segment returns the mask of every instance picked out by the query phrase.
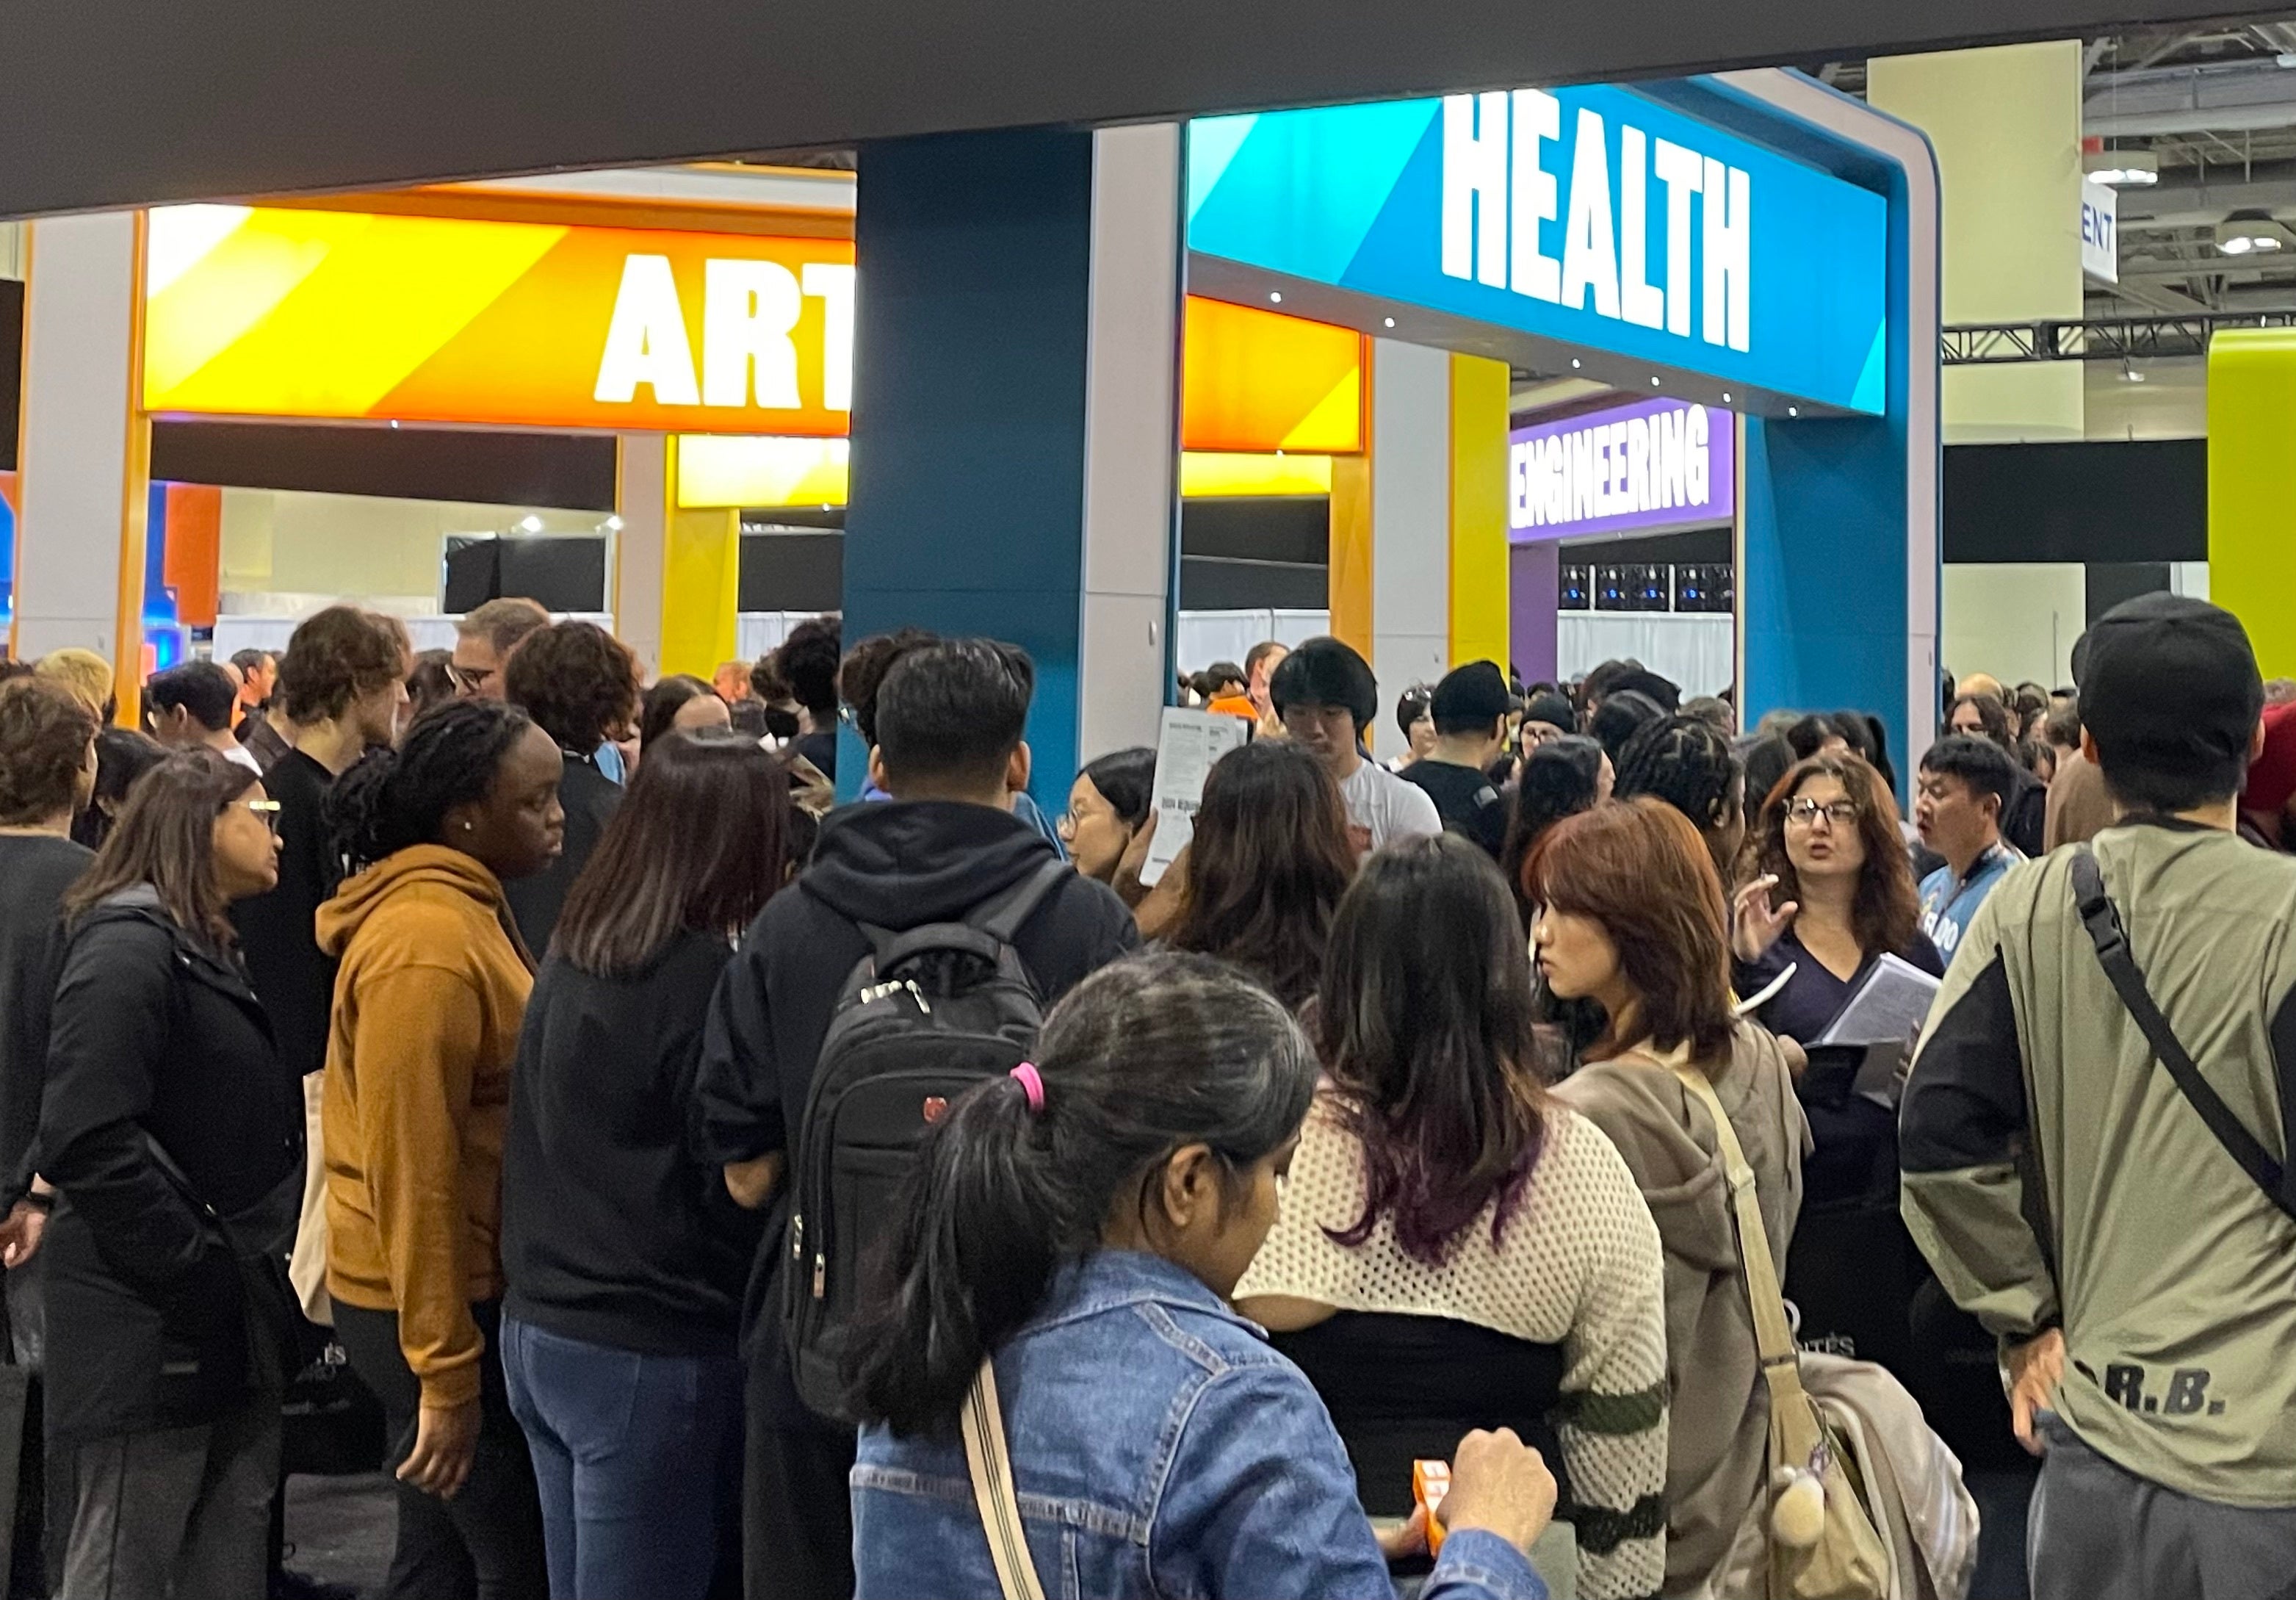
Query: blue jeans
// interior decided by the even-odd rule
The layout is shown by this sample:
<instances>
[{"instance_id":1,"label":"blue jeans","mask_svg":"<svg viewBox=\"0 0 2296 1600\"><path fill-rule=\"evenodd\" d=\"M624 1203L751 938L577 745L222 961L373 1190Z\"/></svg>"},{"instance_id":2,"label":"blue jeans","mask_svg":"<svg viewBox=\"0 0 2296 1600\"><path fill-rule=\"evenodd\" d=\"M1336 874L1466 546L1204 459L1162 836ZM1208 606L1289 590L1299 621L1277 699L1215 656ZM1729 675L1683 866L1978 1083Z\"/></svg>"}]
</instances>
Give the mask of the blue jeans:
<instances>
[{"instance_id":1,"label":"blue jeans","mask_svg":"<svg viewBox=\"0 0 2296 1600\"><path fill-rule=\"evenodd\" d=\"M529 1440L541 1499L552 1596L572 1600L701 1600L710 1588L722 1526L729 1538L735 1524L721 1519L721 1506L735 1503L742 1462L743 1375L736 1358L651 1355L569 1339L506 1317L502 1323L503 1355L512 1410Z\"/></svg>"}]
</instances>

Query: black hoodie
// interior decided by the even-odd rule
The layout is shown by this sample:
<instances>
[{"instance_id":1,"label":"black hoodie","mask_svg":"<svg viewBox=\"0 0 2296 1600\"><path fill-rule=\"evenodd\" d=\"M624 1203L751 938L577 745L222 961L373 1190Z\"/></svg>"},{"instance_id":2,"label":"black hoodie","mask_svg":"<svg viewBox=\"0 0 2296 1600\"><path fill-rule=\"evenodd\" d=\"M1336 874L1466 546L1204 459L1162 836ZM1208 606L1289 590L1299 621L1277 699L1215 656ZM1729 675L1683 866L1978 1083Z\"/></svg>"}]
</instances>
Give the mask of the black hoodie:
<instances>
[{"instance_id":1,"label":"black hoodie","mask_svg":"<svg viewBox=\"0 0 2296 1600\"><path fill-rule=\"evenodd\" d=\"M803 1109L840 988L870 946L859 923L898 931L956 919L1056 857L1044 836L1008 812L957 801L892 801L848 806L825 819L811 866L792 891L776 895L752 924L716 989L697 1083L703 1141L715 1160L727 1164L785 1149ZM1047 1008L1086 976L1136 947L1138 934L1130 913L1106 886L1079 874L1062 882L1021 929L1014 943Z\"/></svg>"}]
</instances>

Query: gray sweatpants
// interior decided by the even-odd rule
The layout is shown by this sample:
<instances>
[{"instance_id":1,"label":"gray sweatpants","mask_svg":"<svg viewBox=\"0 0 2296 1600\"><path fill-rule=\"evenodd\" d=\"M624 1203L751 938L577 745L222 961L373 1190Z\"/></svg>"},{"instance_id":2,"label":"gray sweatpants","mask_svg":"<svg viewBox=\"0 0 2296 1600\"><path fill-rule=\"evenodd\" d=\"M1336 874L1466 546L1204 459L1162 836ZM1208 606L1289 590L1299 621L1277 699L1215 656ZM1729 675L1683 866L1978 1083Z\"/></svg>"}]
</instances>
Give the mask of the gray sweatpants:
<instances>
[{"instance_id":1,"label":"gray sweatpants","mask_svg":"<svg viewBox=\"0 0 2296 1600\"><path fill-rule=\"evenodd\" d=\"M2039 1421L2047 1448L2030 1511L2029 1557L2034 1600L2296 1600L2296 1509L2262 1509L2230 1506L2187 1496L2133 1474L2087 1446L2057 1417L2045 1414Z\"/></svg>"},{"instance_id":2,"label":"gray sweatpants","mask_svg":"<svg viewBox=\"0 0 2296 1600\"><path fill-rule=\"evenodd\" d=\"M278 1395L260 1391L237 1410L210 1424L120 1435L78 1443L70 1452L76 1508L67 1548L61 1600L234 1600L266 1594L270 1502L277 1482L283 1432Z\"/></svg>"}]
</instances>

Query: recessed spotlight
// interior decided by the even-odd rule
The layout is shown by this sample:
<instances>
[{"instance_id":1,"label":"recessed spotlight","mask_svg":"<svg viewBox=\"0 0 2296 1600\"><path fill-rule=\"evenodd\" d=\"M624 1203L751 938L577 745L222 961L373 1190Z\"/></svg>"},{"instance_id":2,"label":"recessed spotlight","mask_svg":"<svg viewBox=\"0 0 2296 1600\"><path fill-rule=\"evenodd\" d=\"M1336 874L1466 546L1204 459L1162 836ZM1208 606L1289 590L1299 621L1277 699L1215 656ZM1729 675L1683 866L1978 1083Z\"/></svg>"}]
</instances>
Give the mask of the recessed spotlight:
<instances>
[{"instance_id":1,"label":"recessed spotlight","mask_svg":"<svg viewBox=\"0 0 2296 1600\"><path fill-rule=\"evenodd\" d=\"M616 532L621 531L625 525L624 521L618 515L611 515L606 518L603 525L608 531Z\"/></svg>"},{"instance_id":2,"label":"recessed spotlight","mask_svg":"<svg viewBox=\"0 0 2296 1600\"><path fill-rule=\"evenodd\" d=\"M1651 380L1651 384L1654 389L1660 387L1660 379L1654 375Z\"/></svg>"},{"instance_id":3,"label":"recessed spotlight","mask_svg":"<svg viewBox=\"0 0 2296 1600\"><path fill-rule=\"evenodd\" d=\"M1790 417L1794 417L1799 415L1798 407L1791 406L1788 407L1788 414Z\"/></svg>"},{"instance_id":4,"label":"recessed spotlight","mask_svg":"<svg viewBox=\"0 0 2296 1600\"><path fill-rule=\"evenodd\" d=\"M1269 297L1271 303L1280 304L1283 299L1281 291L1272 291Z\"/></svg>"},{"instance_id":5,"label":"recessed spotlight","mask_svg":"<svg viewBox=\"0 0 2296 1600\"><path fill-rule=\"evenodd\" d=\"M544 527L543 521L537 516L529 514L520 521L516 525L517 530L529 535L541 532Z\"/></svg>"},{"instance_id":6,"label":"recessed spotlight","mask_svg":"<svg viewBox=\"0 0 2296 1600\"><path fill-rule=\"evenodd\" d=\"M1732 397L1728 391L1724 391L1721 396L1722 402L1726 405L1731 402Z\"/></svg>"},{"instance_id":7,"label":"recessed spotlight","mask_svg":"<svg viewBox=\"0 0 2296 1600\"><path fill-rule=\"evenodd\" d=\"M1573 370L1577 370L1580 368L1582 364L1580 359L1573 357L1570 364Z\"/></svg>"},{"instance_id":8,"label":"recessed spotlight","mask_svg":"<svg viewBox=\"0 0 2296 1600\"><path fill-rule=\"evenodd\" d=\"M402 425L398 420L393 419L389 423L390 428L393 430L398 430Z\"/></svg>"},{"instance_id":9,"label":"recessed spotlight","mask_svg":"<svg viewBox=\"0 0 2296 1600\"><path fill-rule=\"evenodd\" d=\"M1397 325L1394 317L1388 317L1384 319L1384 325L1386 328L1392 329Z\"/></svg>"}]
</instances>

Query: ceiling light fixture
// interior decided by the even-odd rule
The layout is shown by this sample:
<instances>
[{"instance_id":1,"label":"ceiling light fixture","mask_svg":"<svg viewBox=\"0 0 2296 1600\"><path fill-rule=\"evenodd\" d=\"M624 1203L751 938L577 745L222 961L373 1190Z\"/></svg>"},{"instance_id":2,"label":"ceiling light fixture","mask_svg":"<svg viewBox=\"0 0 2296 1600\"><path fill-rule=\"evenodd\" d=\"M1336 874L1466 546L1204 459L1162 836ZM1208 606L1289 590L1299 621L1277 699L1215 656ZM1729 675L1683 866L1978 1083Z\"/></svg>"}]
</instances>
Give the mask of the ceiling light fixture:
<instances>
[{"instance_id":1,"label":"ceiling light fixture","mask_svg":"<svg viewBox=\"0 0 2296 1600\"><path fill-rule=\"evenodd\" d=\"M1384 324L1387 329L1393 329L1396 325L1396 322L1394 318L1390 316L1384 319Z\"/></svg>"},{"instance_id":2,"label":"ceiling light fixture","mask_svg":"<svg viewBox=\"0 0 2296 1600\"><path fill-rule=\"evenodd\" d=\"M2095 150L2084 152L2083 161L2085 175L2093 181L2112 187L2144 187L2158 184L2160 163L2157 153L2144 150Z\"/></svg>"},{"instance_id":3,"label":"ceiling light fixture","mask_svg":"<svg viewBox=\"0 0 2296 1600\"><path fill-rule=\"evenodd\" d=\"M1280 291L1272 291L1269 297L1271 303L1280 304L1283 299Z\"/></svg>"},{"instance_id":4,"label":"ceiling light fixture","mask_svg":"<svg viewBox=\"0 0 2296 1600\"><path fill-rule=\"evenodd\" d=\"M520 521L516 525L516 531L530 535L541 532L544 527L543 521L537 516L529 514Z\"/></svg>"},{"instance_id":5,"label":"ceiling light fixture","mask_svg":"<svg viewBox=\"0 0 2296 1600\"><path fill-rule=\"evenodd\" d=\"M2273 253L2296 248L2296 236L2262 208L2247 208L2234 211L2215 227L2214 239L2217 249L2222 254L2237 257Z\"/></svg>"}]
</instances>

